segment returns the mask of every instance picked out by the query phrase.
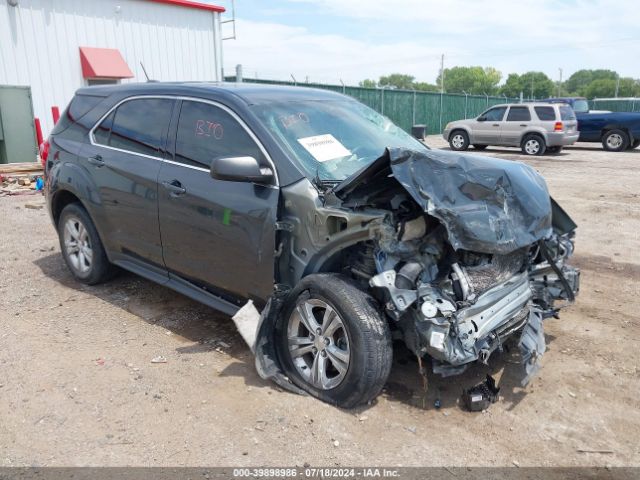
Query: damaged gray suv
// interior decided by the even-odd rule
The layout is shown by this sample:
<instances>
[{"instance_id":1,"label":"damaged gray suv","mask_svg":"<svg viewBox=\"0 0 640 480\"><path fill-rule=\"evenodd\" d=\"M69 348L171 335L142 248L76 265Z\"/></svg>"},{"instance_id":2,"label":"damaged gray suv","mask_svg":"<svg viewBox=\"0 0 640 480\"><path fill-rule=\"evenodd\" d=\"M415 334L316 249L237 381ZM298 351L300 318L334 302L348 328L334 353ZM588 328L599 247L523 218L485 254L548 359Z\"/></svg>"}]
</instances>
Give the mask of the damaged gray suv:
<instances>
[{"instance_id":1,"label":"damaged gray suv","mask_svg":"<svg viewBox=\"0 0 640 480\"><path fill-rule=\"evenodd\" d=\"M401 339L419 359L430 357L433 370L444 376L458 374L473 362L485 363L510 340L518 343L522 353L524 385L535 372L545 348L543 320L574 299L579 283L579 271L565 263L572 253L575 223L549 195L544 179L532 168L521 163L429 149L376 112L345 96L315 89L236 84L152 83L80 88L41 150L46 174L45 194L64 258L72 274L83 283L96 284L109 278L117 265L232 315L255 354L258 373L284 386L346 408L375 399L388 378L393 358L392 339Z\"/></svg>"}]
</instances>

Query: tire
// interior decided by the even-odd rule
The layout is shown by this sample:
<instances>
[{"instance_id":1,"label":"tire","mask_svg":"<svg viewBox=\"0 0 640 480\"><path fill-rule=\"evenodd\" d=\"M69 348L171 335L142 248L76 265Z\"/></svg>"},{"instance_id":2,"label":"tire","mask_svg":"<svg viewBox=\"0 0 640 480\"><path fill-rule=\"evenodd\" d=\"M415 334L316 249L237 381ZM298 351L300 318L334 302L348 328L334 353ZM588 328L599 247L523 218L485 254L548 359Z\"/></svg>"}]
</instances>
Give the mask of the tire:
<instances>
[{"instance_id":1,"label":"tire","mask_svg":"<svg viewBox=\"0 0 640 480\"><path fill-rule=\"evenodd\" d=\"M608 151L617 152L623 151L627 149L630 142L628 134L622 130L616 129L606 131L602 139L602 144L604 149Z\"/></svg>"},{"instance_id":2,"label":"tire","mask_svg":"<svg viewBox=\"0 0 640 480\"><path fill-rule=\"evenodd\" d=\"M628 148L631 149L635 149L639 147L640 145L640 139L633 141Z\"/></svg>"},{"instance_id":3,"label":"tire","mask_svg":"<svg viewBox=\"0 0 640 480\"><path fill-rule=\"evenodd\" d=\"M322 401L344 408L351 408L371 401L380 393L390 373L393 353L390 329L378 303L369 294L359 289L349 278L336 274L314 274L304 278L289 294L282 312L276 323L275 340L281 365L285 373L294 384ZM322 369L315 370L315 365Z\"/></svg>"},{"instance_id":4,"label":"tire","mask_svg":"<svg viewBox=\"0 0 640 480\"><path fill-rule=\"evenodd\" d=\"M547 153L554 154L558 154L562 152L563 147L561 146L556 146L552 147L547 147Z\"/></svg>"},{"instance_id":5,"label":"tire","mask_svg":"<svg viewBox=\"0 0 640 480\"><path fill-rule=\"evenodd\" d=\"M96 229L87 211L79 203L71 203L62 210L58 223L58 234L63 257L69 269L75 278L82 283L92 285L103 282L111 277L114 272L114 268L109 262L103 246Z\"/></svg>"},{"instance_id":6,"label":"tire","mask_svg":"<svg viewBox=\"0 0 640 480\"><path fill-rule=\"evenodd\" d=\"M454 130L449 137L449 144L451 149L455 151L464 151L468 149L470 144L468 134L463 130Z\"/></svg>"},{"instance_id":7,"label":"tire","mask_svg":"<svg viewBox=\"0 0 640 480\"><path fill-rule=\"evenodd\" d=\"M547 149L545 141L543 137L537 134L529 134L524 137L521 144L521 148L522 152L526 155L535 156L540 156L544 155Z\"/></svg>"},{"instance_id":8,"label":"tire","mask_svg":"<svg viewBox=\"0 0 640 480\"><path fill-rule=\"evenodd\" d=\"M474 144L473 147L476 150L482 151L486 149L489 146L487 145L480 145Z\"/></svg>"}]
</instances>

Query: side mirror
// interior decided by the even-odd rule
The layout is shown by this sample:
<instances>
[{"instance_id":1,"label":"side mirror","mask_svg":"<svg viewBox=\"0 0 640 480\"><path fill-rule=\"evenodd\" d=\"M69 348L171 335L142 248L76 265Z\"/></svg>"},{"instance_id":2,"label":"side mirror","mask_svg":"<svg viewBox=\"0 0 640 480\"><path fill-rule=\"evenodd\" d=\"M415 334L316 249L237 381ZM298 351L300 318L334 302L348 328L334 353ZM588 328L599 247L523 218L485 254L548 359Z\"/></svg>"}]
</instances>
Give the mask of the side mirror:
<instances>
[{"instance_id":1,"label":"side mirror","mask_svg":"<svg viewBox=\"0 0 640 480\"><path fill-rule=\"evenodd\" d=\"M482 122L486 121L486 117L484 116L479 116L477 119L478 122Z\"/></svg>"},{"instance_id":2,"label":"side mirror","mask_svg":"<svg viewBox=\"0 0 640 480\"><path fill-rule=\"evenodd\" d=\"M210 176L215 179L221 180L242 182L271 183L274 173L270 167L261 167L255 158L247 156L241 157L222 157L216 158L212 161L210 169Z\"/></svg>"}]
</instances>

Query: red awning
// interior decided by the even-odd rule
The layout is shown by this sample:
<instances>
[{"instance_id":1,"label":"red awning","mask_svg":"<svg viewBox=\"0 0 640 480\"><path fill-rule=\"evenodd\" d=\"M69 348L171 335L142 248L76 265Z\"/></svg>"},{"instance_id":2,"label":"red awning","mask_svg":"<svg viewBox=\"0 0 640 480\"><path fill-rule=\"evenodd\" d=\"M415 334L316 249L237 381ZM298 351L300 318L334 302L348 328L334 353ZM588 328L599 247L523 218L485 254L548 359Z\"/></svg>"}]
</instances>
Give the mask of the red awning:
<instances>
[{"instance_id":1,"label":"red awning","mask_svg":"<svg viewBox=\"0 0 640 480\"><path fill-rule=\"evenodd\" d=\"M213 12L221 13L226 11L224 7L215 5L207 4L190 0L150 0L160 3L188 8L192 8L210 11Z\"/></svg>"},{"instance_id":2,"label":"red awning","mask_svg":"<svg viewBox=\"0 0 640 480\"><path fill-rule=\"evenodd\" d=\"M134 76L121 54L117 49L85 47L80 47L80 55L83 77L87 79L102 78L116 79L121 78L131 78Z\"/></svg>"}]
</instances>

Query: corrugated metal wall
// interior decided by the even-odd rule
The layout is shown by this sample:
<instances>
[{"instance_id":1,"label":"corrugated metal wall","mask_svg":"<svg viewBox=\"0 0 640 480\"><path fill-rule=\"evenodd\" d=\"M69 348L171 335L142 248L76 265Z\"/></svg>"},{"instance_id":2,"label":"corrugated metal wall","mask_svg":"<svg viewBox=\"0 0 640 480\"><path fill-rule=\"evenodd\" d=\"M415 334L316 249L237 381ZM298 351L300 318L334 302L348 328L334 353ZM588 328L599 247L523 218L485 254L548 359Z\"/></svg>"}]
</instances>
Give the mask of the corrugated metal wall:
<instances>
[{"instance_id":1,"label":"corrugated metal wall","mask_svg":"<svg viewBox=\"0 0 640 480\"><path fill-rule=\"evenodd\" d=\"M8 6L7 0L0 0L0 84L31 86L35 115L42 120L45 137L53 126L50 109L53 104L63 109L71 99L76 89L86 84L82 76L79 52L79 46L119 49L136 78L122 81L146 81L140 65L141 60L152 79L165 81L180 80L217 80L221 74L221 58L218 13L158 3L144 0L20 0L17 7Z\"/></svg>"},{"instance_id":2,"label":"corrugated metal wall","mask_svg":"<svg viewBox=\"0 0 640 480\"><path fill-rule=\"evenodd\" d=\"M296 85L331 90L351 96L386 116L406 131L410 131L412 126L416 124L425 124L429 134L440 133L448 122L465 118L475 117L490 106L502 103L514 103L519 102L519 98L493 97L472 95L448 94L442 95L438 93L369 88L306 83L300 83ZM252 79L246 79L246 82L257 83L295 85L293 82ZM226 79L233 80L233 76Z\"/></svg>"}]
</instances>

